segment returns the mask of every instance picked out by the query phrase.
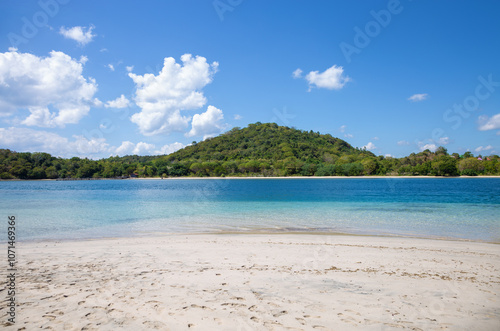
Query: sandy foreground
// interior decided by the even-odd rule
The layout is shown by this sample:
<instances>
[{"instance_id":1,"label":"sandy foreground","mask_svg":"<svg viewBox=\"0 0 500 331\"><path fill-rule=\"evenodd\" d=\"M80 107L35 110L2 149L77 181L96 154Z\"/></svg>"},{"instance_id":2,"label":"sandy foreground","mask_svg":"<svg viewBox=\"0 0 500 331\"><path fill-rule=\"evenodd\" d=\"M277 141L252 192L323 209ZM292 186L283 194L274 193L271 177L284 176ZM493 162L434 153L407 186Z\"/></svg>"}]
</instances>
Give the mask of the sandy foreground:
<instances>
[{"instance_id":1,"label":"sandy foreground","mask_svg":"<svg viewBox=\"0 0 500 331\"><path fill-rule=\"evenodd\" d=\"M404 328L415 330L499 330L500 323L500 245L484 243L377 237L274 234L268 235L182 235L142 238L127 238L69 242L19 243L17 253L19 263L16 282L17 296L16 324L5 329L104 330L126 329L131 330L159 329L164 330L385 330ZM6 290L2 287L1 326L7 326ZM6 279L6 268L2 268L1 278Z\"/></svg>"}]
</instances>

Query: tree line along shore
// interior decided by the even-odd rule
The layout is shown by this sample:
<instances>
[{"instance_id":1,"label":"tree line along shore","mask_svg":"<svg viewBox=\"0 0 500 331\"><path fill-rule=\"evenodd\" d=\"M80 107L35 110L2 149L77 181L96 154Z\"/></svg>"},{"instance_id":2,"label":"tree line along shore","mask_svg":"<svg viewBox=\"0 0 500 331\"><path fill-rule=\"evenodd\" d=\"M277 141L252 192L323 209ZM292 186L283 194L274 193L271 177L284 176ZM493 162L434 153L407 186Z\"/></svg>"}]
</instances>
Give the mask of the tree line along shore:
<instances>
[{"instance_id":1,"label":"tree line along shore","mask_svg":"<svg viewBox=\"0 0 500 331\"><path fill-rule=\"evenodd\" d=\"M168 155L148 156L129 155L121 157L116 156L97 160L76 157L68 158L55 157L47 153L39 152L17 152L6 149L0 149L0 179L64 179L152 177L238 177L329 176L455 176L500 175L500 161L498 155L475 155L470 152L449 154L446 148L438 147L434 152L427 150L400 158L378 156L367 150L353 147L345 141L327 134L316 132L299 130L270 123L263 124L258 122L245 128L235 128L216 137L192 144L178 151Z\"/></svg>"}]
</instances>

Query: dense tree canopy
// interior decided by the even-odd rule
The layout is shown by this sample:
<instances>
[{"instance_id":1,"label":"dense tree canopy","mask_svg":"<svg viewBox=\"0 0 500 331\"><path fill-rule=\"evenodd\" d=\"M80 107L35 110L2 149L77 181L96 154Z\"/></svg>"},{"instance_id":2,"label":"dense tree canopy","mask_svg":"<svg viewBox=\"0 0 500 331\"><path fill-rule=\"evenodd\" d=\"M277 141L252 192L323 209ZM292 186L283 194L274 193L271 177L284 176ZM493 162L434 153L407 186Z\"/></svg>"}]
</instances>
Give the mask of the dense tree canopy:
<instances>
[{"instance_id":1,"label":"dense tree canopy","mask_svg":"<svg viewBox=\"0 0 500 331\"><path fill-rule=\"evenodd\" d=\"M351 176L374 175L422 175L445 176L470 175L500 175L500 161L497 155L486 157L475 157L469 152L461 156L457 154L449 155L445 147L440 147L434 152L427 150L401 158L377 156L366 150L353 147L346 142L327 134L298 130L273 123L256 123L242 129L235 128L217 137L193 144L172 154L164 156L137 156L111 157L106 159L96 160L83 159L76 157L69 159L56 158L46 153L19 153L0 148L0 179L116 178L129 177L230 176Z\"/></svg>"}]
</instances>

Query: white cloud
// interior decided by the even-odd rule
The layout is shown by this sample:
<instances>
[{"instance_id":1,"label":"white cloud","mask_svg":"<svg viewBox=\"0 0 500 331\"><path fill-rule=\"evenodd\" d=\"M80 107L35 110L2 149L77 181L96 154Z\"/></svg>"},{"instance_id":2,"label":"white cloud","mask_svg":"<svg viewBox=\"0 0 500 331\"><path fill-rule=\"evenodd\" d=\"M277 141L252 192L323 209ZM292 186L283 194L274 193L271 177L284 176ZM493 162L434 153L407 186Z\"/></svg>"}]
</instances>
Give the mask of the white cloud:
<instances>
[{"instance_id":1,"label":"white cloud","mask_svg":"<svg viewBox=\"0 0 500 331\"><path fill-rule=\"evenodd\" d=\"M84 58L80 62L61 52L51 51L49 57L42 58L28 53L22 53L12 50L10 52L0 53L0 115L9 116L21 109L28 109L32 114L21 123L29 126L52 127L63 127L67 124L78 123L81 118L88 114L91 106L99 104L99 100L94 98L97 88L97 84L93 78L86 78L82 76Z\"/></svg>"},{"instance_id":2,"label":"white cloud","mask_svg":"<svg viewBox=\"0 0 500 331\"><path fill-rule=\"evenodd\" d=\"M369 151L375 150L377 147L371 142L370 141L367 145L363 146L363 148Z\"/></svg>"},{"instance_id":3,"label":"white cloud","mask_svg":"<svg viewBox=\"0 0 500 331\"><path fill-rule=\"evenodd\" d=\"M140 143L135 144L129 141L123 141L121 145L114 149L113 155L123 156L128 155L150 155L154 153L155 145L143 142L138 142Z\"/></svg>"},{"instance_id":4,"label":"white cloud","mask_svg":"<svg viewBox=\"0 0 500 331\"><path fill-rule=\"evenodd\" d=\"M48 152L48 153L57 151L59 153L63 154L65 149L67 148L68 140L56 134L45 131L37 131L32 129L11 127L9 128L0 128L0 140L3 146L7 146L11 149L16 151L23 152L27 151Z\"/></svg>"},{"instance_id":5,"label":"white cloud","mask_svg":"<svg viewBox=\"0 0 500 331\"><path fill-rule=\"evenodd\" d=\"M241 120L243 117L240 115L239 114L235 114L234 117L235 120Z\"/></svg>"},{"instance_id":6,"label":"white cloud","mask_svg":"<svg viewBox=\"0 0 500 331\"><path fill-rule=\"evenodd\" d=\"M431 151L431 152L435 152L437 148L438 147L434 144L430 144L431 143L427 144L418 144L420 145L419 147L420 151L423 151L427 149Z\"/></svg>"},{"instance_id":7,"label":"white cloud","mask_svg":"<svg viewBox=\"0 0 500 331\"><path fill-rule=\"evenodd\" d=\"M126 66L126 70L127 72L131 72L134 68L134 66Z\"/></svg>"},{"instance_id":8,"label":"white cloud","mask_svg":"<svg viewBox=\"0 0 500 331\"><path fill-rule=\"evenodd\" d=\"M85 63L88 62L88 57L83 55L79 57L81 58L80 59L79 62L83 65L87 64Z\"/></svg>"},{"instance_id":9,"label":"white cloud","mask_svg":"<svg viewBox=\"0 0 500 331\"><path fill-rule=\"evenodd\" d=\"M408 100L413 102L417 102L422 101L428 98L428 94L424 94L426 93L422 94L415 94L409 97Z\"/></svg>"},{"instance_id":10,"label":"white cloud","mask_svg":"<svg viewBox=\"0 0 500 331\"><path fill-rule=\"evenodd\" d=\"M371 139L375 140L379 140L380 138L376 136Z\"/></svg>"},{"instance_id":11,"label":"white cloud","mask_svg":"<svg viewBox=\"0 0 500 331\"><path fill-rule=\"evenodd\" d=\"M192 129L186 135L187 137L198 136L203 136L203 141L207 138L212 137L220 133L227 127L223 122L223 112L219 109L213 106L209 105L206 112L199 114L194 114L192 122Z\"/></svg>"},{"instance_id":12,"label":"white cloud","mask_svg":"<svg viewBox=\"0 0 500 331\"><path fill-rule=\"evenodd\" d=\"M119 109L128 107L130 105L130 101L122 94L122 95L114 100L113 100L106 102L105 107L108 108L117 108Z\"/></svg>"},{"instance_id":13,"label":"white cloud","mask_svg":"<svg viewBox=\"0 0 500 331\"><path fill-rule=\"evenodd\" d=\"M150 144L143 142L138 142L132 152L135 155L146 155L152 153L155 147L155 145L154 144Z\"/></svg>"},{"instance_id":14,"label":"white cloud","mask_svg":"<svg viewBox=\"0 0 500 331\"><path fill-rule=\"evenodd\" d=\"M159 134L167 134L173 131L181 131L188 127L190 117L181 115L181 111L201 108L207 102L202 90L207 84L211 83L218 66L217 62L209 64L204 57L199 56L193 57L189 54L184 54L181 58L183 65L176 63L175 59L171 57L164 59L164 65L158 75L151 74L137 75L133 73L128 74L136 85L136 94L134 99L137 105L141 108L141 112L134 114L130 120L138 125L141 133L148 136Z\"/></svg>"},{"instance_id":15,"label":"white cloud","mask_svg":"<svg viewBox=\"0 0 500 331\"><path fill-rule=\"evenodd\" d=\"M102 52L108 52L108 49L107 48L103 48L99 51Z\"/></svg>"},{"instance_id":16,"label":"white cloud","mask_svg":"<svg viewBox=\"0 0 500 331\"><path fill-rule=\"evenodd\" d=\"M78 154L84 157L99 158L102 153L108 153L110 148L108 142L107 144L104 138L95 138L89 139L81 135L73 135L73 138L75 138L75 142L70 142L67 154L71 155L73 153L78 152Z\"/></svg>"},{"instance_id":17,"label":"white cloud","mask_svg":"<svg viewBox=\"0 0 500 331\"><path fill-rule=\"evenodd\" d=\"M92 30L94 29L94 26L89 26L88 28L80 26L76 26L71 28L66 29L65 27L61 27L59 33L62 35L66 38L71 39L77 41L79 45L83 46L87 44L92 41L92 40L96 35L92 34ZM103 51L104 49L100 50Z\"/></svg>"},{"instance_id":18,"label":"white cloud","mask_svg":"<svg viewBox=\"0 0 500 331\"><path fill-rule=\"evenodd\" d=\"M317 71L312 71L305 76L305 78L309 84L309 91L314 87L320 88L333 89L338 90L344 87L345 84L350 81L350 78L346 76L343 76L343 67L334 65L321 73Z\"/></svg>"},{"instance_id":19,"label":"white cloud","mask_svg":"<svg viewBox=\"0 0 500 331\"><path fill-rule=\"evenodd\" d=\"M103 104L103 102L96 98L94 98L92 105L96 107L101 107Z\"/></svg>"},{"instance_id":20,"label":"white cloud","mask_svg":"<svg viewBox=\"0 0 500 331\"><path fill-rule=\"evenodd\" d=\"M294 79L297 79L302 77L302 73L303 71L299 68L295 70L292 75Z\"/></svg>"},{"instance_id":21,"label":"white cloud","mask_svg":"<svg viewBox=\"0 0 500 331\"><path fill-rule=\"evenodd\" d=\"M168 155L187 146L183 144L178 142L170 144L164 145L160 149L156 149L155 145L143 142L135 144L129 141L125 141L118 147L114 149L112 155L126 156L124 155Z\"/></svg>"},{"instance_id":22,"label":"white cloud","mask_svg":"<svg viewBox=\"0 0 500 331\"><path fill-rule=\"evenodd\" d=\"M54 156L68 158L76 156L94 159L98 159L112 155L163 155L172 153L186 146L184 144L177 142L165 145L158 149L152 144L141 142L135 144L129 141L125 141L118 147L110 146L104 138L88 138L83 135L73 135L70 139L48 131L40 131L29 128L10 127L8 128L0 128L0 139L2 146L18 152L44 152L49 153Z\"/></svg>"},{"instance_id":23,"label":"white cloud","mask_svg":"<svg viewBox=\"0 0 500 331\"><path fill-rule=\"evenodd\" d=\"M115 71L114 65L112 64L108 64L107 66L111 71Z\"/></svg>"},{"instance_id":24,"label":"white cloud","mask_svg":"<svg viewBox=\"0 0 500 331\"><path fill-rule=\"evenodd\" d=\"M409 145L411 144L407 141L403 140L399 141L396 143L400 146L404 146Z\"/></svg>"},{"instance_id":25,"label":"white cloud","mask_svg":"<svg viewBox=\"0 0 500 331\"><path fill-rule=\"evenodd\" d=\"M159 150L155 151L155 154L160 155L167 155L172 153L185 147L187 146L179 142L174 142L176 143L169 144L162 146Z\"/></svg>"},{"instance_id":26,"label":"white cloud","mask_svg":"<svg viewBox=\"0 0 500 331\"><path fill-rule=\"evenodd\" d=\"M441 145L446 145L450 143L450 138L448 137L443 137L439 138L437 142Z\"/></svg>"},{"instance_id":27,"label":"white cloud","mask_svg":"<svg viewBox=\"0 0 500 331\"><path fill-rule=\"evenodd\" d=\"M480 146L475 149L476 152L486 151L494 149L493 148L493 146L489 145L484 147L482 146Z\"/></svg>"},{"instance_id":28,"label":"white cloud","mask_svg":"<svg viewBox=\"0 0 500 331\"><path fill-rule=\"evenodd\" d=\"M131 155L135 147L135 144L129 141L123 141L121 145L115 149L113 155L123 156L127 155Z\"/></svg>"},{"instance_id":29,"label":"white cloud","mask_svg":"<svg viewBox=\"0 0 500 331\"><path fill-rule=\"evenodd\" d=\"M394 156L390 154L385 154L385 157L388 158L394 158Z\"/></svg>"},{"instance_id":30,"label":"white cloud","mask_svg":"<svg viewBox=\"0 0 500 331\"><path fill-rule=\"evenodd\" d=\"M343 136L346 138L353 138L354 136L352 134L348 133L343 133L345 132L347 127L346 125L342 125L339 129L340 132L345 134Z\"/></svg>"},{"instance_id":31,"label":"white cloud","mask_svg":"<svg viewBox=\"0 0 500 331\"><path fill-rule=\"evenodd\" d=\"M500 129L500 113L491 117L491 118L486 115L480 116L478 120L479 122L479 130L482 131L493 130ZM500 135L500 131L496 133L498 134L496 135Z\"/></svg>"},{"instance_id":32,"label":"white cloud","mask_svg":"<svg viewBox=\"0 0 500 331\"><path fill-rule=\"evenodd\" d=\"M95 138L89 139L81 135L74 135L72 140L51 132L34 130L29 128L21 128L11 127L9 128L0 128L0 139L3 145L7 146L12 150L20 152L46 152L52 155L62 157L70 157L77 156L93 158L99 158L101 154L109 151L109 147L104 138Z\"/></svg>"}]
</instances>

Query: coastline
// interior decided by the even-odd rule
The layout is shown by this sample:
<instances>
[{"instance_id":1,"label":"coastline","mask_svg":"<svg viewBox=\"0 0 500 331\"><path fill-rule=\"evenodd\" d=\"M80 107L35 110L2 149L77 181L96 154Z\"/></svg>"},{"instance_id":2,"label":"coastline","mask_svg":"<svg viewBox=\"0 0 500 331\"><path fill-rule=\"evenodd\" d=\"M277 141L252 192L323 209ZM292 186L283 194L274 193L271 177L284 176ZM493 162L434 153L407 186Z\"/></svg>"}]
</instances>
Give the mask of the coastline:
<instances>
[{"instance_id":1,"label":"coastline","mask_svg":"<svg viewBox=\"0 0 500 331\"><path fill-rule=\"evenodd\" d=\"M58 242L54 241L19 243L18 284L18 321L8 329L26 328L87 329L113 330L117 327L184 330L229 329L345 329L361 328L374 330L404 327L426 329L448 328L494 330L500 321L498 305L500 289L500 252L497 245L489 243L389 237L295 234L183 234L146 237L87 240Z\"/></svg>"},{"instance_id":2,"label":"coastline","mask_svg":"<svg viewBox=\"0 0 500 331\"><path fill-rule=\"evenodd\" d=\"M419 178L436 178L440 179L459 178L500 178L500 176L457 176L453 177L433 176L306 176L272 177L273 176L267 177L231 177L175 177L163 178L166 179L364 179L395 179L402 178L400 179ZM143 180L152 179L161 179L159 176L154 178L129 178L134 180L137 179Z\"/></svg>"},{"instance_id":3,"label":"coastline","mask_svg":"<svg viewBox=\"0 0 500 331\"><path fill-rule=\"evenodd\" d=\"M188 176L182 177L148 177L126 178L79 178L57 179L0 179L0 182L34 181L75 181L98 180L182 180L186 179L193 180L208 179L212 180L217 179L409 179L416 178L414 179L431 178L441 179L462 178L500 178L500 175L490 175L468 176L409 176L403 175L405 176L286 176L271 176L267 177L239 176L211 177L192 177Z\"/></svg>"},{"instance_id":4,"label":"coastline","mask_svg":"<svg viewBox=\"0 0 500 331\"><path fill-rule=\"evenodd\" d=\"M279 230L267 228L257 229L249 230L225 230L200 232L196 231L190 232L167 232L163 231L157 232L149 232L149 231L131 234L125 234L121 236L82 237L74 238L35 238L23 240L18 240L18 242L24 244L61 243L66 243L92 241L139 239L170 237L195 236L268 236L299 237L303 236L318 237L350 237L357 238L361 237L370 238L387 238L390 240L394 239L407 240L423 240L449 242L451 243L455 242L478 243L483 244L500 245L500 240L488 240L453 237L417 235L384 232L386 233L342 232L320 231L294 230ZM0 245L8 243L6 240L0 240Z\"/></svg>"}]
</instances>

